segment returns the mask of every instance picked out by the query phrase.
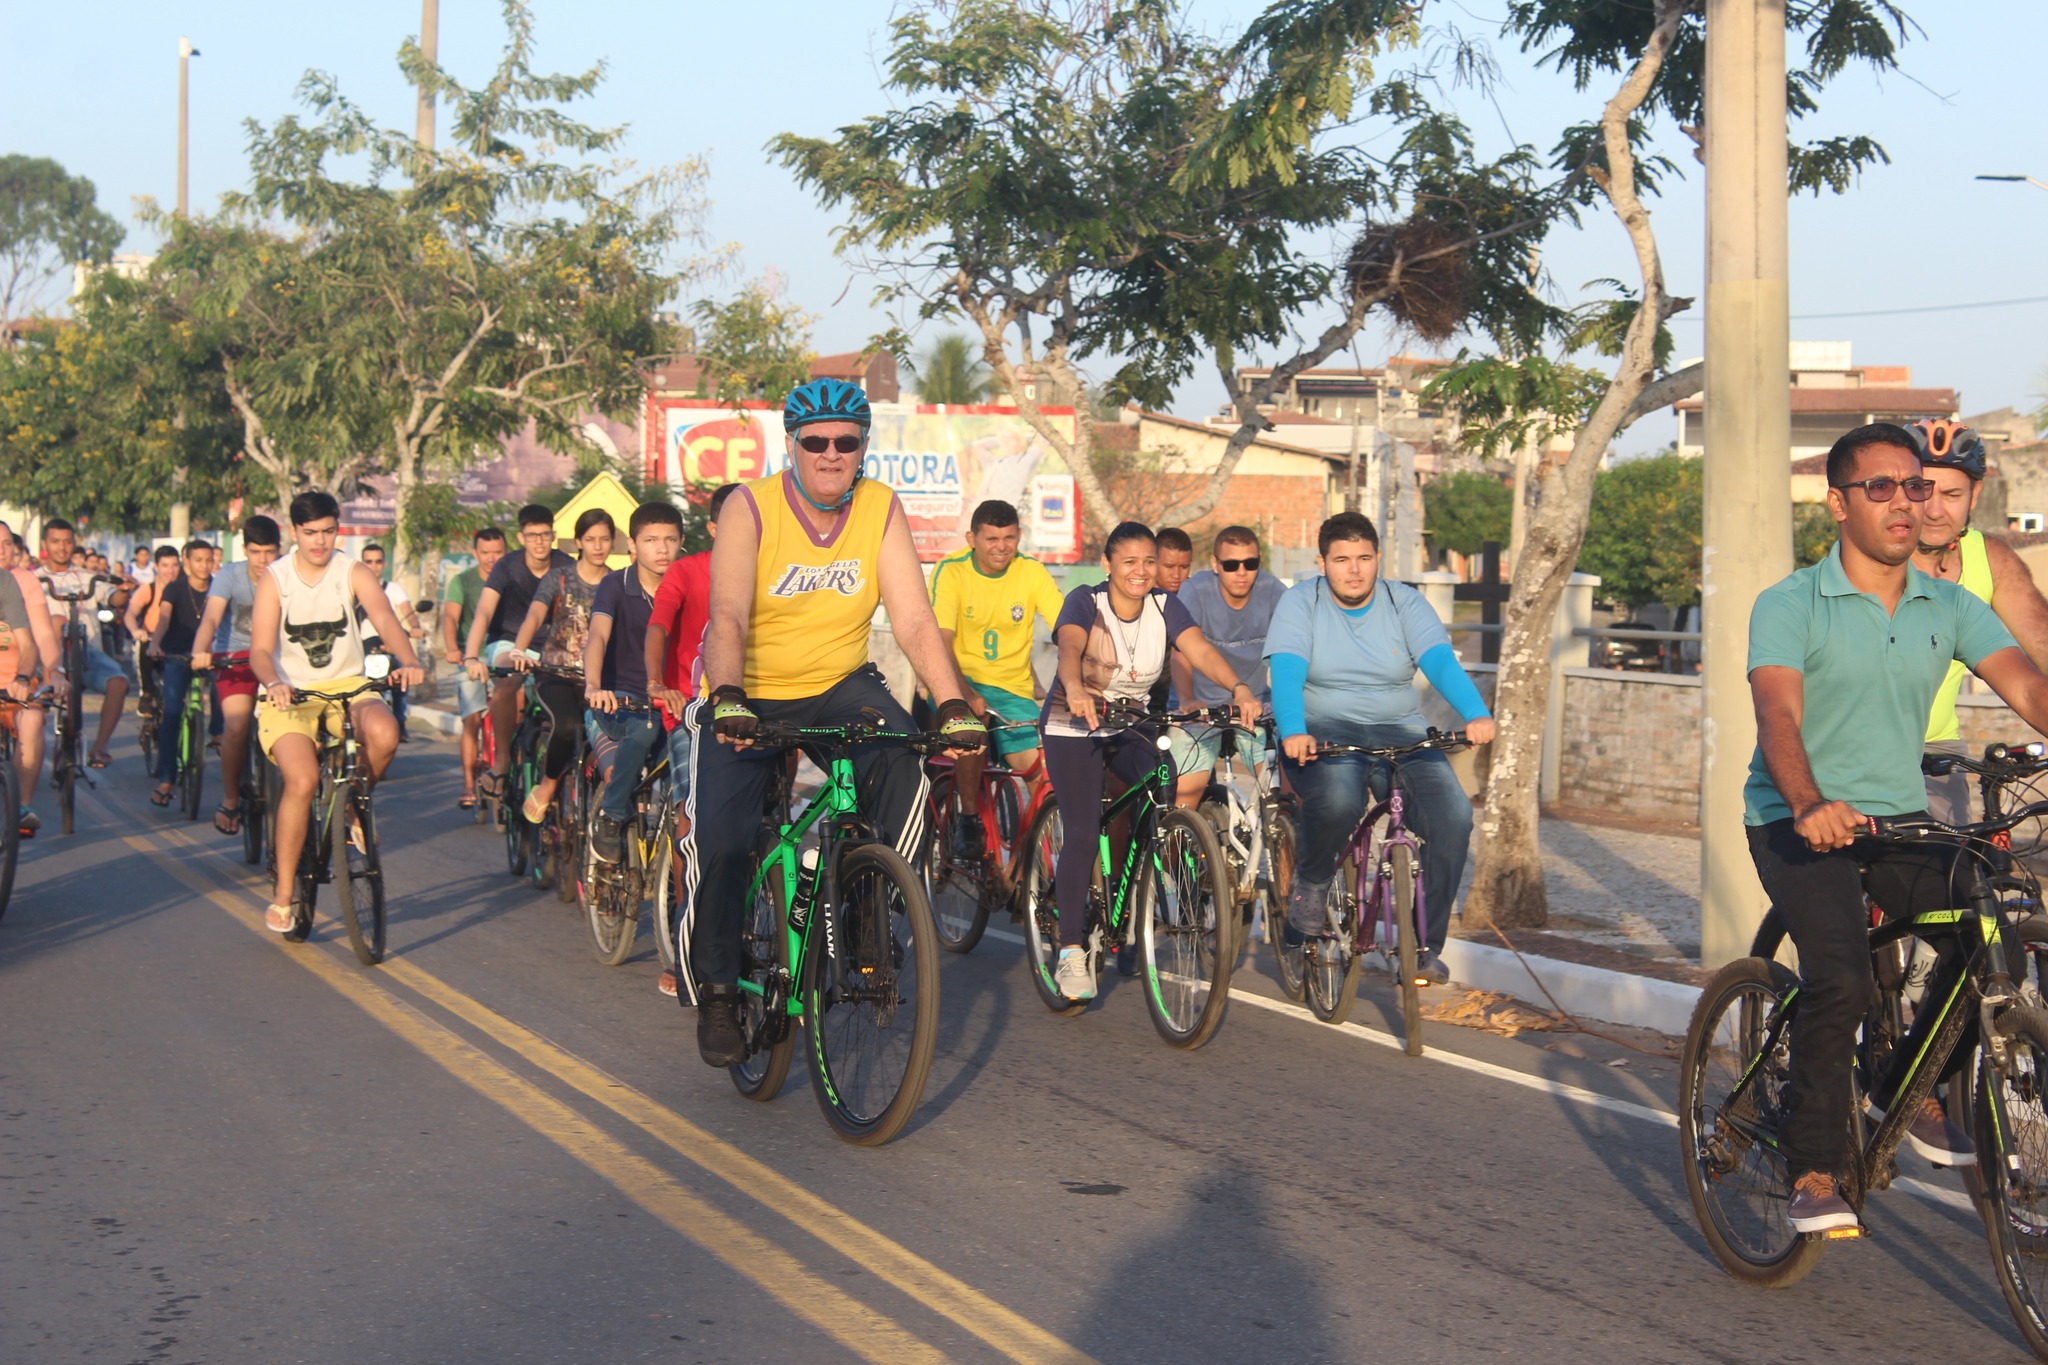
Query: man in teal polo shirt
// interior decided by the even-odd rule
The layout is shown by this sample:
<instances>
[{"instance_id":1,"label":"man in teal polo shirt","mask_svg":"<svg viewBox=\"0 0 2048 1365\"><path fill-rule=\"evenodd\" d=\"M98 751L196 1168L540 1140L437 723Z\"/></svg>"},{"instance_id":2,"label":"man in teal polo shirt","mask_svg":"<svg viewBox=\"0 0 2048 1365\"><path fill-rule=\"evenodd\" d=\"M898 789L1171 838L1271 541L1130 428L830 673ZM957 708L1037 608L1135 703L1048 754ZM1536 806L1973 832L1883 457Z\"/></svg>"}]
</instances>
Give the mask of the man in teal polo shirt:
<instances>
[{"instance_id":1,"label":"man in teal polo shirt","mask_svg":"<svg viewBox=\"0 0 2048 1365\"><path fill-rule=\"evenodd\" d=\"M1972 669L2036 730L2048 730L2048 679L2035 669L1988 606L1960 586L1923 573L1911 564L1931 483L1923 476L1910 434L1882 422L1853 430L1836 442L1827 459L1828 507L1841 535L1827 557L1761 593L1751 616L1748 664L1759 737L1745 792L1745 823L1758 874L1798 949L1805 999L1792 1027L1787 1116L1780 1140L1795 1187L1786 1212L1793 1228L1803 1233L1855 1226L1857 1219L1834 1185L1849 1116L1849 1073L1857 1028L1874 994L1863 894L1892 917L1949 905L1951 851L1929 846L1857 843L1866 816L1921 814L1927 801L1919 767L1926 715L1952 659ZM1908 1143L1937 1165L1963 1165L1973 1154L1968 1138L1946 1121L1940 1102L1931 1098L1909 1128ZM1964 966L1952 949L1937 964L1927 998L1944 996ZM1911 1057L1938 1011L1917 1019L1898 1055ZM1892 1077L1873 1082L1870 1104L1879 1111L1890 1101ZM1949 1067L1958 1071L1973 1046L1966 1035Z\"/></svg>"}]
</instances>

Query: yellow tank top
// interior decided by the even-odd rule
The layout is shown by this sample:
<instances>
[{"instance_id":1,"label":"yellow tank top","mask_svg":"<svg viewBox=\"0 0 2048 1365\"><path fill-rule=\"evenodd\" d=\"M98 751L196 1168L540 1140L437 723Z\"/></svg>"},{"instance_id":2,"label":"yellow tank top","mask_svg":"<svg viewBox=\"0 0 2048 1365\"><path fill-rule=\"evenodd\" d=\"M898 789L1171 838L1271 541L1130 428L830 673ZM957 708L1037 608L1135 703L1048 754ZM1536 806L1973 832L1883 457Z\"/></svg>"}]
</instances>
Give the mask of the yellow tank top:
<instances>
[{"instance_id":1,"label":"yellow tank top","mask_svg":"<svg viewBox=\"0 0 2048 1365\"><path fill-rule=\"evenodd\" d=\"M812 531L817 519L794 486L794 474L786 472L744 484L759 523L755 589L746 652L744 687L750 696L774 700L819 696L869 661L870 624L879 600L879 555L883 536L897 503L891 488L864 478L834 533L821 541Z\"/></svg>"},{"instance_id":2,"label":"yellow tank top","mask_svg":"<svg viewBox=\"0 0 2048 1365\"><path fill-rule=\"evenodd\" d=\"M1959 739L1960 731L1957 704L1962 682L1969 670L1959 661L1952 661L1932 707L1926 739L1929 743ZM1958 544L1960 559L1959 585L1988 604L1992 601L1993 583L1985 541L1980 531L1972 529L1965 532Z\"/></svg>"}]
</instances>

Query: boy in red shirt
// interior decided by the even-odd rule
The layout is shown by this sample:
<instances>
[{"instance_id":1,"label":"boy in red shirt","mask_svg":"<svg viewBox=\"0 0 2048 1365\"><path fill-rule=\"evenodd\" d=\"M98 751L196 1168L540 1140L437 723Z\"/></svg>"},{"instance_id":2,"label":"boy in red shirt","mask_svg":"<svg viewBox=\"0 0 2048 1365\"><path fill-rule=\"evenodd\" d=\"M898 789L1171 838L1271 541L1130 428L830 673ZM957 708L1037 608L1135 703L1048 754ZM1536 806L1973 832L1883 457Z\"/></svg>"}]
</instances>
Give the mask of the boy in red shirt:
<instances>
[{"instance_id":1,"label":"boy in red shirt","mask_svg":"<svg viewBox=\"0 0 2048 1365\"><path fill-rule=\"evenodd\" d=\"M649 691L662 711L669 749L669 781L677 796L677 845L680 849L690 824L683 813L681 797L686 793L691 769L691 741L689 729L681 723L684 709L699 690L694 675L709 611L710 550L677 557L667 570L655 596L645 638L647 677L661 681ZM714 490L708 502L708 529L715 539L718 511L739 485L728 483ZM673 969L662 972L659 987L664 995L677 996L679 987Z\"/></svg>"}]
</instances>

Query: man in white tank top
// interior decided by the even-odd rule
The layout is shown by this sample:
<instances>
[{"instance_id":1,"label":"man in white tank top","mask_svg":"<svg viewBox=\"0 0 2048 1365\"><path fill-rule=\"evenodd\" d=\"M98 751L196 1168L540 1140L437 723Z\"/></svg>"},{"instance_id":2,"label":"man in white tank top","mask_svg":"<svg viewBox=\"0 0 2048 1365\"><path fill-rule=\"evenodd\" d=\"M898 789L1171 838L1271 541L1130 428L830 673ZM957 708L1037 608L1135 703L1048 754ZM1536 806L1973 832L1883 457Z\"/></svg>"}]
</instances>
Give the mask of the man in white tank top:
<instances>
[{"instance_id":1,"label":"man in white tank top","mask_svg":"<svg viewBox=\"0 0 2048 1365\"><path fill-rule=\"evenodd\" d=\"M321 714L331 703L294 701L296 687L344 693L364 684L364 649L358 606L400 664L391 681L399 688L420 683L424 672L375 573L335 548L339 529L339 505L329 493L314 491L296 496L289 510L295 549L257 577L251 623L251 669L266 690L258 730L263 749L280 770L283 788L277 799L274 837L277 881L264 921L275 933L291 930L295 874L319 780L317 737ZM375 692L365 692L352 703L357 738L371 782L383 777L398 743L398 728L391 710Z\"/></svg>"}]
</instances>

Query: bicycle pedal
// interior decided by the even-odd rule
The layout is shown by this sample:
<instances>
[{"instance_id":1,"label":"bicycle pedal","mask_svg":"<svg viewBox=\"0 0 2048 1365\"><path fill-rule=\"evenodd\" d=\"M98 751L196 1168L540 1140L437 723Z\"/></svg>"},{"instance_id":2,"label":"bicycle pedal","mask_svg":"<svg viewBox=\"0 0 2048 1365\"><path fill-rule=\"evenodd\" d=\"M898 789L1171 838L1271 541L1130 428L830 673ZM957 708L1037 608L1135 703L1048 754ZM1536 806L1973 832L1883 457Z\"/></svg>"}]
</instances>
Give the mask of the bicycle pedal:
<instances>
[{"instance_id":1,"label":"bicycle pedal","mask_svg":"<svg viewBox=\"0 0 2048 1365\"><path fill-rule=\"evenodd\" d=\"M1870 1235L1862 1225L1851 1228L1837 1228L1827 1230L1819 1234L1822 1240L1828 1241L1839 1240L1856 1240L1865 1238Z\"/></svg>"}]
</instances>

